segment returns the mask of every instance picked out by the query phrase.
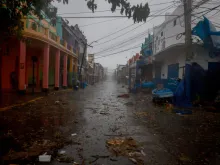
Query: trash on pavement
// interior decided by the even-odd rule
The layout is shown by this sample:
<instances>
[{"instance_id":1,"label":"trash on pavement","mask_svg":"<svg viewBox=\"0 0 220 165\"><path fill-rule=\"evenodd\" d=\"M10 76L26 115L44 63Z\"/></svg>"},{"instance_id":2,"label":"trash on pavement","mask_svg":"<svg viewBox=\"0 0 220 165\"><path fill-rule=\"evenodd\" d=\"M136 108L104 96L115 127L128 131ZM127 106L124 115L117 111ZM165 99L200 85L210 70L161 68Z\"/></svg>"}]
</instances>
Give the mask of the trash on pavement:
<instances>
[{"instance_id":1,"label":"trash on pavement","mask_svg":"<svg viewBox=\"0 0 220 165\"><path fill-rule=\"evenodd\" d=\"M70 135L72 136L76 136L78 134L74 133L72 134Z\"/></svg>"},{"instance_id":2,"label":"trash on pavement","mask_svg":"<svg viewBox=\"0 0 220 165\"><path fill-rule=\"evenodd\" d=\"M59 104L61 102L59 101L55 101L55 104Z\"/></svg>"},{"instance_id":3,"label":"trash on pavement","mask_svg":"<svg viewBox=\"0 0 220 165\"><path fill-rule=\"evenodd\" d=\"M146 156L145 152L142 150L141 149L141 154L144 156Z\"/></svg>"},{"instance_id":4,"label":"trash on pavement","mask_svg":"<svg viewBox=\"0 0 220 165\"><path fill-rule=\"evenodd\" d=\"M70 163L74 162L74 158L62 155L59 155L57 159L57 161L64 163Z\"/></svg>"},{"instance_id":5,"label":"trash on pavement","mask_svg":"<svg viewBox=\"0 0 220 165\"><path fill-rule=\"evenodd\" d=\"M106 159L104 158L109 158L108 154L107 156L105 156L94 155L90 156L94 158L95 159L89 162L89 164L91 164L97 161L98 159L102 158Z\"/></svg>"},{"instance_id":6,"label":"trash on pavement","mask_svg":"<svg viewBox=\"0 0 220 165\"><path fill-rule=\"evenodd\" d=\"M44 154L39 156L39 162L50 162L51 160L51 155L46 155L46 153Z\"/></svg>"},{"instance_id":7,"label":"trash on pavement","mask_svg":"<svg viewBox=\"0 0 220 165\"><path fill-rule=\"evenodd\" d=\"M58 153L62 155L66 153L66 151L62 150Z\"/></svg>"},{"instance_id":8,"label":"trash on pavement","mask_svg":"<svg viewBox=\"0 0 220 165\"><path fill-rule=\"evenodd\" d=\"M137 160L136 160L133 158L129 158L133 163L137 164Z\"/></svg>"},{"instance_id":9,"label":"trash on pavement","mask_svg":"<svg viewBox=\"0 0 220 165\"><path fill-rule=\"evenodd\" d=\"M138 117L144 117L148 116L148 113L146 112L134 112L134 114Z\"/></svg>"},{"instance_id":10,"label":"trash on pavement","mask_svg":"<svg viewBox=\"0 0 220 165\"><path fill-rule=\"evenodd\" d=\"M129 98L130 97L129 94L122 94L117 96L119 97L117 98Z\"/></svg>"},{"instance_id":11,"label":"trash on pavement","mask_svg":"<svg viewBox=\"0 0 220 165\"><path fill-rule=\"evenodd\" d=\"M139 164L143 164L143 159L142 161L141 156L144 155L140 152L137 151L140 151L140 147L139 149L137 142L134 139L130 137L131 138L121 138L117 137L117 138L110 139L106 141L106 145L110 152L114 154L116 156L123 156L127 157L134 163Z\"/></svg>"},{"instance_id":12,"label":"trash on pavement","mask_svg":"<svg viewBox=\"0 0 220 165\"><path fill-rule=\"evenodd\" d=\"M173 104L167 103L165 104L166 110L166 111L171 112L174 108Z\"/></svg>"},{"instance_id":13,"label":"trash on pavement","mask_svg":"<svg viewBox=\"0 0 220 165\"><path fill-rule=\"evenodd\" d=\"M173 112L179 115L188 115L192 114L192 110L186 110L174 109Z\"/></svg>"}]
</instances>

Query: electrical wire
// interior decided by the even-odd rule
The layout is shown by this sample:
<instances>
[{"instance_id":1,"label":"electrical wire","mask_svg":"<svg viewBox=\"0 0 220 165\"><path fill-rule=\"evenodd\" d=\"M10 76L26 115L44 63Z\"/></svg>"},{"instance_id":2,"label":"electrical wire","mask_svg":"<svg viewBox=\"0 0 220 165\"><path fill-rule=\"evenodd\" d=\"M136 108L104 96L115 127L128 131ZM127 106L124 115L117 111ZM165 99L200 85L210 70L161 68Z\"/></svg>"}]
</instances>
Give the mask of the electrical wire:
<instances>
[{"instance_id":1,"label":"electrical wire","mask_svg":"<svg viewBox=\"0 0 220 165\"><path fill-rule=\"evenodd\" d=\"M149 32L144 32L142 33L137 36L128 38L127 41L123 42L112 47L108 48L104 50L102 50L93 54L97 55L95 56L100 56L98 54L102 53L103 52L107 52L116 50L121 48L125 46L126 46L130 45L127 43L130 42L134 41L139 38L142 37L146 38L145 37L145 35ZM115 48L114 49L114 50L111 49ZM132 44L134 43L129 43Z\"/></svg>"},{"instance_id":2,"label":"electrical wire","mask_svg":"<svg viewBox=\"0 0 220 165\"><path fill-rule=\"evenodd\" d=\"M63 17L61 18L72 19L70 18L77 19L90 19L105 18L128 18L128 16L80 16L76 17L78 16L74 17L76 16L72 16L70 17ZM154 17L169 16L179 16L177 15L150 15L147 17Z\"/></svg>"},{"instance_id":3,"label":"electrical wire","mask_svg":"<svg viewBox=\"0 0 220 165\"><path fill-rule=\"evenodd\" d=\"M111 56L111 55L118 54L118 53L124 52L124 51L127 51L132 49L134 49L138 47L133 47L129 49L124 50L119 52L113 53L112 54L104 55L105 56L97 57L97 58L103 58L103 57ZM209 10L209 12L218 7L212 8L211 10ZM196 6L193 10L189 12L192 12L195 8L198 8L199 6ZM166 22L167 25L168 23L172 21ZM173 37L173 36L168 37L169 38ZM177 17L181 17L181 15ZM184 13L182 14L183 17ZM176 35L174 35L175 37ZM164 38L167 39L167 38ZM220 5L219 6L220 6ZM207 14L207 13L206 13ZM175 18L174 18L175 19ZM178 34L177 34L178 35ZM95 58L96 59L96 58Z\"/></svg>"},{"instance_id":4,"label":"electrical wire","mask_svg":"<svg viewBox=\"0 0 220 165\"><path fill-rule=\"evenodd\" d=\"M98 46L109 42L114 40L125 35L134 30L144 25L146 23L144 23L140 25L122 34L121 35L106 41L95 45L93 46Z\"/></svg>"},{"instance_id":5,"label":"electrical wire","mask_svg":"<svg viewBox=\"0 0 220 165\"><path fill-rule=\"evenodd\" d=\"M110 12L114 13L110 10L101 10L99 11L95 11L94 13L92 12L79 12L75 13L77 12L73 13L64 13L58 14L58 16L65 15L69 15L69 14L73 15L78 14L92 14L104 12ZM156 10L152 10L151 13L153 12L157 12L162 10L160 9ZM114 11L121 11L121 9L117 9Z\"/></svg>"},{"instance_id":6,"label":"electrical wire","mask_svg":"<svg viewBox=\"0 0 220 165\"><path fill-rule=\"evenodd\" d=\"M214 7L209 10L203 11L203 13L206 12L206 13L200 16L195 16L198 18L200 18L209 13L215 9L218 9L216 8L220 7L220 5L219 5L215 7ZM192 20L193 23L196 19L193 19L195 20Z\"/></svg>"},{"instance_id":7,"label":"electrical wire","mask_svg":"<svg viewBox=\"0 0 220 165\"><path fill-rule=\"evenodd\" d=\"M82 27L86 27L89 26L103 23L112 21L117 20L119 19L117 18L115 19L109 20L97 22L89 24L78 26L82 28Z\"/></svg>"},{"instance_id":8,"label":"electrical wire","mask_svg":"<svg viewBox=\"0 0 220 165\"><path fill-rule=\"evenodd\" d=\"M98 46L109 42L114 40L125 35L134 30L142 26L148 22L155 18L156 17L153 18L138 26L122 34L121 35L114 38L101 43L95 45L93 46ZM168 7L167 11L169 9ZM171 4L171 6L172 6L172 5Z\"/></svg>"},{"instance_id":9,"label":"electrical wire","mask_svg":"<svg viewBox=\"0 0 220 165\"><path fill-rule=\"evenodd\" d=\"M196 5L189 11L188 12L188 13L192 13L196 8L198 8L205 3L206 3L208 2L204 2L207 0L203 0L199 2L198 1L197 5ZM164 27L165 26L176 19L181 18L183 16L184 16L185 13L183 13L178 16L166 22L165 22L159 26L163 26ZM155 35L155 36L159 34L159 32Z\"/></svg>"},{"instance_id":10,"label":"electrical wire","mask_svg":"<svg viewBox=\"0 0 220 165\"><path fill-rule=\"evenodd\" d=\"M96 59L106 57L114 55L120 53L125 52L130 50L135 49L139 47L140 47L141 42L140 44L134 46L134 47L127 49L117 52L110 54L104 55L99 57L93 58ZM179 33L165 38L163 39L168 39L176 36L182 33ZM152 41L151 43L153 43ZM183 31L183 33L184 33L184 32Z\"/></svg>"},{"instance_id":11,"label":"electrical wire","mask_svg":"<svg viewBox=\"0 0 220 165\"><path fill-rule=\"evenodd\" d=\"M134 26L135 24L130 25L115 32L113 32L96 40L95 41L97 42L97 41L99 41L106 38L107 37L111 36L111 35L115 34L132 26ZM159 11L164 11L164 10L167 10L174 6L173 5L171 5ZM158 12L161 13L161 12ZM167 8L169 8L167 9Z\"/></svg>"}]
</instances>

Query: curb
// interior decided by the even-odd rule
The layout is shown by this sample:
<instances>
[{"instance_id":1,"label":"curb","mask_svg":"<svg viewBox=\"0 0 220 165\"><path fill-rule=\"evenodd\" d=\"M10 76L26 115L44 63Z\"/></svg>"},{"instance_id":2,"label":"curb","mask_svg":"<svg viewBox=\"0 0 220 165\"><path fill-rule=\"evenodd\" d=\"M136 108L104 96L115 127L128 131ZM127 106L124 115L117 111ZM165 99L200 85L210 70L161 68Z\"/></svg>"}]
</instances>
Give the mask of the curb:
<instances>
[{"instance_id":1,"label":"curb","mask_svg":"<svg viewBox=\"0 0 220 165\"><path fill-rule=\"evenodd\" d=\"M21 103L8 106L1 108L0 107L0 112L8 110L12 108L19 107L19 106L23 106L36 101L45 98L43 97L37 97L37 98L30 100L26 102ZM66 90L62 90L54 92L55 93L66 92L71 90L73 89L64 89Z\"/></svg>"}]
</instances>

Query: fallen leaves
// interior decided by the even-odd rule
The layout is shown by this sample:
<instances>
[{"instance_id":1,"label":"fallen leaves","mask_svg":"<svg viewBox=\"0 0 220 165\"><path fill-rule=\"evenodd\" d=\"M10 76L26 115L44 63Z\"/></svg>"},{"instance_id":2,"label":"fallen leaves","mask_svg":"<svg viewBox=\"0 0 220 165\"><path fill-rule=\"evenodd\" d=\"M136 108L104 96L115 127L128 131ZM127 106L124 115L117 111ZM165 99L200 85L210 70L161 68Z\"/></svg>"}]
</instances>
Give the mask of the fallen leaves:
<instances>
[{"instance_id":1,"label":"fallen leaves","mask_svg":"<svg viewBox=\"0 0 220 165\"><path fill-rule=\"evenodd\" d=\"M147 117L148 115L148 113L146 112L134 112L134 114L138 117Z\"/></svg>"},{"instance_id":2,"label":"fallen leaves","mask_svg":"<svg viewBox=\"0 0 220 165\"><path fill-rule=\"evenodd\" d=\"M143 161L142 156L146 155L145 154L143 155L144 152L140 150L137 143L134 139L130 137L131 138L116 138L110 139L106 141L106 145L109 150L113 155L118 156L124 156L129 158L133 163L141 165L143 164Z\"/></svg>"}]
</instances>

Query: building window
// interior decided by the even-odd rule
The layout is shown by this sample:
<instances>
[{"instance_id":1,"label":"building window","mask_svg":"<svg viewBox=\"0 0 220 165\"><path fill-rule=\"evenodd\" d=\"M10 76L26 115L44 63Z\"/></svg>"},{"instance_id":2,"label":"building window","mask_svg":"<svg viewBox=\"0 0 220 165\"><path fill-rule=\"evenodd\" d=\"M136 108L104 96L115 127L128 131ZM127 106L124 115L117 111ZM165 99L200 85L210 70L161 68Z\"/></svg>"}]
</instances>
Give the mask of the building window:
<instances>
[{"instance_id":1,"label":"building window","mask_svg":"<svg viewBox=\"0 0 220 165\"><path fill-rule=\"evenodd\" d=\"M156 40L158 40L158 36L157 35Z\"/></svg>"},{"instance_id":2,"label":"building window","mask_svg":"<svg viewBox=\"0 0 220 165\"><path fill-rule=\"evenodd\" d=\"M173 25L174 26L176 26L177 20L174 20Z\"/></svg>"},{"instance_id":3,"label":"building window","mask_svg":"<svg viewBox=\"0 0 220 165\"><path fill-rule=\"evenodd\" d=\"M163 36L163 30L161 33L161 36Z\"/></svg>"}]
</instances>

